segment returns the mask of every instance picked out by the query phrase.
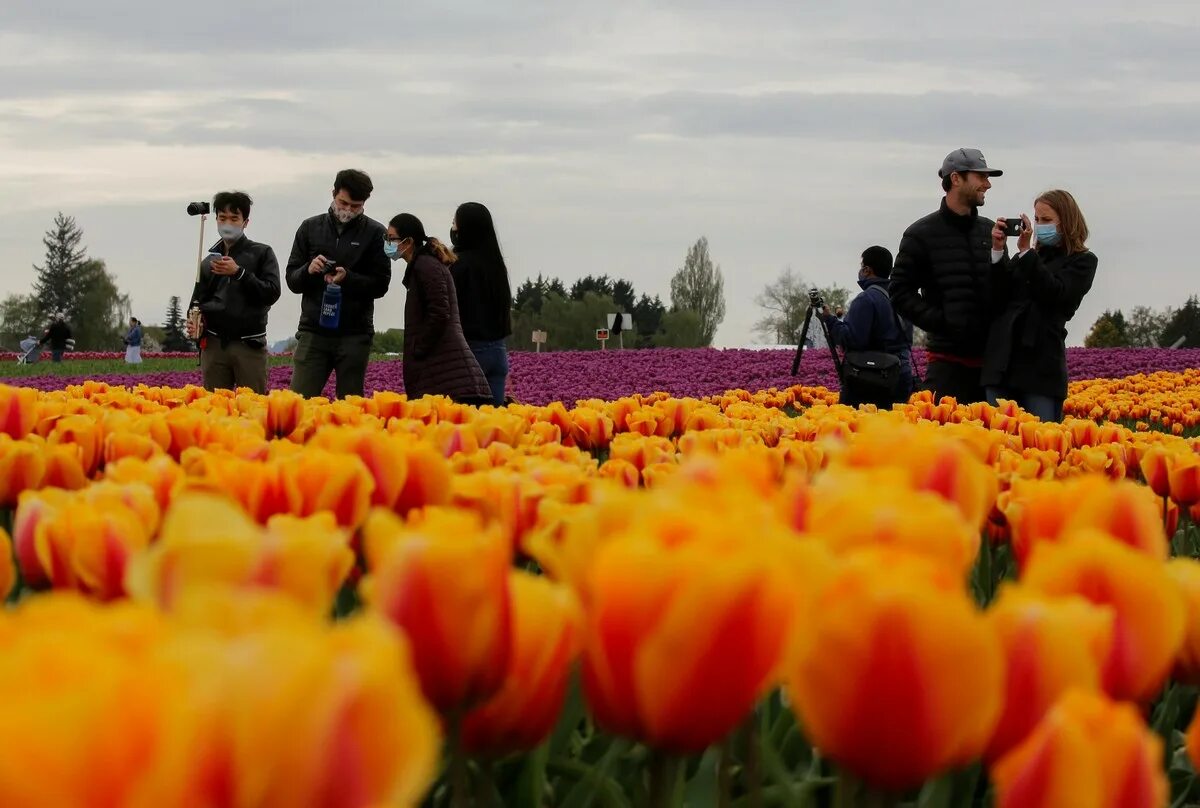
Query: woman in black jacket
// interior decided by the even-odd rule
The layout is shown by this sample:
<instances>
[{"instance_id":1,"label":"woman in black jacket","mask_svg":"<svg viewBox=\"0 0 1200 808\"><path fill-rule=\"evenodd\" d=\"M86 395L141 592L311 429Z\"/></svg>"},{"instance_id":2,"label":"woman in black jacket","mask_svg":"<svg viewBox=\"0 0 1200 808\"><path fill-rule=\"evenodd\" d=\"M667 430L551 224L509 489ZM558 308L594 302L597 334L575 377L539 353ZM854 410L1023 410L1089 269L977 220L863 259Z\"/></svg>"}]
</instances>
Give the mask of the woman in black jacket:
<instances>
[{"instance_id":1,"label":"woman in black jacket","mask_svg":"<svg viewBox=\"0 0 1200 808\"><path fill-rule=\"evenodd\" d=\"M1016 258L1000 258L995 265L995 288L1003 308L990 327L982 377L989 403L1002 398L1016 401L1023 409L1045 421L1060 421L1068 383L1065 348L1066 326L1092 285L1099 260L1085 245L1089 228L1072 194L1061 189L1045 192L1035 200L1035 227L1024 214ZM992 233L994 255L1005 248L1005 219L999 219ZM1036 245L1031 247L1031 236L1036 235Z\"/></svg>"},{"instance_id":2,"label":"woman in black jacket","mask_svg":"<svg viewBox=\"0 0 1200 808\"><path fill-rule=\"evenodd\" d=\"M463 333L487 380L496 407L504 405L509 364L505 340L512 333L511 318L511 291L506 264L502 255L490 211L483 204L468 201L457 208L449 236L458 259L450 267L457 293Z\"/></svg>"},{"instance_id":3,"label":"woman in black jacket","mask_svg":"<svg viewBox=\"0 0 1200 808\"><path fill-rule=\"evenodd\" d=\"M407 291L404 312L404 339L402 369L405 392L411 400L427 395L443 395L461 403L476 405L491 403L490 390L481 370L462 334L454 285L448 270L437 256L436 246L426 234L422 222L412 214L402 213L392 219L386 231L384 252L394 261L403 259L407 265L402 282Z\"/></svg>"}]
</instances>

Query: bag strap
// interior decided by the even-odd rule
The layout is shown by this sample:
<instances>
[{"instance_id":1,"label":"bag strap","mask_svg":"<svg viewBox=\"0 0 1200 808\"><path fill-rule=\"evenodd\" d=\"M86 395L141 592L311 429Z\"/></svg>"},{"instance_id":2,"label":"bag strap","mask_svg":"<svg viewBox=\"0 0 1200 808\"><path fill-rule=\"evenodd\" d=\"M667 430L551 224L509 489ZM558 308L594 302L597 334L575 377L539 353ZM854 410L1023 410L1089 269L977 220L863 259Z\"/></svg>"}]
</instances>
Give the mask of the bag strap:
<instances>
[{"instance_id":1,"label":"bag strap","mask_svg":"<svg viewBox=\"0 0 1200 808\"><path fill-rule=\"evenodd\" d=\"M878 289L888 301L888 306L892 313L893 319L902 338L905 336L905 329L900 317L891 302L889 293L883 284L874 284L866 288L868 292L873 289ZM912 346L910 342L910 363L915 380L920 378L912 350Z\"/></svg>"}]
</instances>

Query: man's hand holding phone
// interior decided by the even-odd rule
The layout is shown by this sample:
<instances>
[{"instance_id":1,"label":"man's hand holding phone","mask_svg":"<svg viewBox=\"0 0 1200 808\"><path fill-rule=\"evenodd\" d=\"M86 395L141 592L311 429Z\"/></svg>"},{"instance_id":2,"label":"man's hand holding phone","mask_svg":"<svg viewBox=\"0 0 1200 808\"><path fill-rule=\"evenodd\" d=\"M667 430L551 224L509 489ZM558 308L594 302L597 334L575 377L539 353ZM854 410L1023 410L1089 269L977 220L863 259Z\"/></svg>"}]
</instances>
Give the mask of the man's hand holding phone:
<instances>
[{"instance_id":1,"label":"man's hand holding phone","mask_svg":"<svg viewBox=\"0 0 1200 808\"><path fill-rule=\"evenodd\" d=\"M327 274L333 272L336 264L334 260L321 255L317 255L310 263L308 270L309 274Z\"/></svg>"}]
</instances>

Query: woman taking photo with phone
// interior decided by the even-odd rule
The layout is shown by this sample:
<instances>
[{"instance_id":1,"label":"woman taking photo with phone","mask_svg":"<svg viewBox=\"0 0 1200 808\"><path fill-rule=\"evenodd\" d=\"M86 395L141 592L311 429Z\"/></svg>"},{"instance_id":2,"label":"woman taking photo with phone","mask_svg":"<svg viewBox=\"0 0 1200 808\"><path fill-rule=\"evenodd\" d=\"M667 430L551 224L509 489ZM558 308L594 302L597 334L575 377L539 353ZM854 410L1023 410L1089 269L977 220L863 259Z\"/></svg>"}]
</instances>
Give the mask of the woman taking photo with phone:
<instances>
[{"instance_id":1,"label":"woman taking photo with phone","mask_svg":"<svg viewBox=\"0 0 1200 808\"><path fill-rule=\"evenodd\" d=\"M505 340L511 333L511 291L507 269L500 247L490 211L482 203L468 202L458 206L451 227L450 236L457 258L450 267L457 292L464 335L487 379L495 406L503 406L509 365Z\"/></svg>"},{"instance_id":2,"label":"woman taking photo with phone","mask_svg":"<svg viewBox=\"0 0 1200 808\"><path fill-rule=\"evenodd\" d=\"M402 369L405 392L411 400L430 394L447 396L458 402L477 405L491 403L492 395L482 372L462 334L455 288L449 270L438 258L420 220L412 214L402 213L391 219L385 235L384 251L393 261L403 260L408 264L402 282L407 291L404 313L404 339Z\"/></svg>"},{"instance_id":3,"label":"woman taking photo with phone","mask_svg":"<svg viewBox=\"0 0 1200 808\"><path fill-rule=\"evenodd\" d=\"M1085 246L1089 233L1083 214L1073 196L1065 190L1046 191L1035 200L1033 223L1022 213L1015 257L1003 257L1009 223L1001 217L992 231L995 293L1001 311L991 324L984 360L982 379L988 401L994 405L1000 398L1016 401L1021 408L1045 421L1060 421L1067 392L1068 376L1065 351L1066 327L1092 285L1099 259Z\"/></svg>"}]
</instances>

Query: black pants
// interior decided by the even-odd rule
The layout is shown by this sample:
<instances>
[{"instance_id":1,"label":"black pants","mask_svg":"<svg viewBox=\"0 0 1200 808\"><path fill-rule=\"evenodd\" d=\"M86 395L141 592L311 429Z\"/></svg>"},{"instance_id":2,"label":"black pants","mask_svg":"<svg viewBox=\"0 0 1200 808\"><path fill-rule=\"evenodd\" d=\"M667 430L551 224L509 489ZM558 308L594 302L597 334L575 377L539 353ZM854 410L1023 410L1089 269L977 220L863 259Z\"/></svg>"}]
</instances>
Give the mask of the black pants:
<instances>
[{"instance_id":1,"label":"black pants","mask_svg":"<svg viewBox=\"0 0 1200 808\"><path fill-rule=\"evenodd\" d=\"M331 373L336 373L336 397L340 399L352 395L363 396L367 368L373 339L372 335L325 336L309 332L300 332L297 336L298 341L293 354L293 374L290 389L307 398L321 396Z\"/></svg>"},{"instance_id":2,"label":"black pants","mask_svg":"<svg viewBox=\"0 0 1200 808\"><path fill-rule=\"evenodd\" d=\"M936 360L929 362L925 379L924 389L933 391L935 404L942 396L952 396L960 404L967 404L986 400L986 395L981 383L981 368L969 366L954 362Z\"/></svg>"}]
</instances>

